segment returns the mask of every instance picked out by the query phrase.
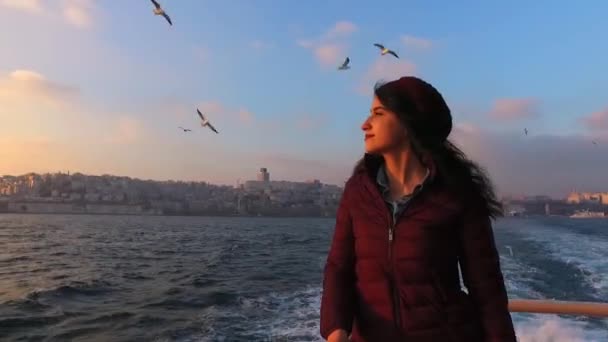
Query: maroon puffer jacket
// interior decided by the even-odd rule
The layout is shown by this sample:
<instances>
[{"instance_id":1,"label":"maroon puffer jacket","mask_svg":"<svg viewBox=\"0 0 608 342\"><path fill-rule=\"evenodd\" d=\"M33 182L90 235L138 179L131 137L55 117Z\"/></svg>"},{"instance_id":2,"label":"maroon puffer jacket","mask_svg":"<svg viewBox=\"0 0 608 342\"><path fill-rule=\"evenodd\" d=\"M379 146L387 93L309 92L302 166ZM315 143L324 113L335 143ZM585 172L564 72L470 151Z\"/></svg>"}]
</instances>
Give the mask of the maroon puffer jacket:
<instances>
[{"instance_id":1,"label":"maroon puffer jacket","mask_svg":"<svg viewBox=\"0 0 608 342\"><path fill-rule=\"evenodd\" d=\"M346 184L337 216L335 230L325 269L321 310L321 335L326 339L336 328L352 332L352 342L426 341L507 342L516 341L513 325L508 309L508 301L489 217L480 210L481 206L456 200L441 184L431 163L430 180L418 194L414 196L395 224L378 188L374 181L378 165L370 166L354 174ZM460 262L464 283L469 293L461 291L458 269Z\"/></svg>"}]
</instances>

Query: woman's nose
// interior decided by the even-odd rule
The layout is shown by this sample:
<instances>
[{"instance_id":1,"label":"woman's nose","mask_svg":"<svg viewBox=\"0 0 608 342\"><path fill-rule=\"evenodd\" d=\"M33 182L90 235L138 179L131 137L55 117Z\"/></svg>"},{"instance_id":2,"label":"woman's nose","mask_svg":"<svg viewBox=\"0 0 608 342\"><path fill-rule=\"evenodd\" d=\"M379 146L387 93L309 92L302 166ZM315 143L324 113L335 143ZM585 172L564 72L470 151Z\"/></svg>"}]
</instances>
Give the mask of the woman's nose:
<instances>
[{"instance_id":1,"label":"woman's nose","mask_svg":"<svg viewBox=\"0 0 608 342\"><path fill-rule=\"evenodd\" d=\"M371 126L369 122L369 118L367 118L363 123L361 126L361 129L364 131L370 130Z\"/></svg>"}]
</instances>

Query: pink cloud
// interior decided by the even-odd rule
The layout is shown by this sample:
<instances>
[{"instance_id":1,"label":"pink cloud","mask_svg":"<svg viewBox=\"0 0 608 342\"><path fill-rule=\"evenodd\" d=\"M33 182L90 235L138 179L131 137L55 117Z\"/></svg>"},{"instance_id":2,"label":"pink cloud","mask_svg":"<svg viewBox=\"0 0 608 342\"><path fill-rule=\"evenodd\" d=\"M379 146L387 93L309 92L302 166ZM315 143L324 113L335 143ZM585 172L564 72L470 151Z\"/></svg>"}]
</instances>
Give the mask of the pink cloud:
<instances>
[{"instance_id":1,"label":"pink cloud","mask_svg":"<svg viewBox=\"0 0 608 342\"><path fill-rule=\"evenodd\" d=\"M318 38L314 39L302 39L297 41L298 45L304 48L309 49L313 52L313 55L319 64L324 67L334 66L343 59L346 55L348 47L344 39L357 31L356 25L347 21L339 21Z\"/></svg>"},{"instance_id":2,"label":"pink cloud","mask_svg":"<svg viewBox=\"0 0 608 342\"><path fill-rule=\"evenodd\" d=\"M66 22L73 26L81 29L85 29L90 28L93 24L93 20L94 14L92 13L94 9L93 4L90 0L64 0L63 9L63 15Z\"/></svg>"},{"instance_id":3,"label":"pink cloud","mask_svg":"<svg viewBox=\"0 0 608 342\"><path fill-rule=\"evenodd\" d=\"M321 65L325 67L331 66L337 64L339 60L343 59L345 56L345 52L346 48L344 45L332 43L333 44L323 44L318 46L314 48L314 53L316 58Z\"/></svg>"},{"instance_id":4,"label":"pink cloud","mask_svg":"<svg viewBox=\"0 0 608 342\"><path fill-rule=\"evenodd\" d=\"M71 106L71 102L75 101L80 93L80 89L49 80L43 75L33 70L23 69L18 69L5 76L0 76L0 103L3 111L16 113L24 110L27 108L31 109L45 105L55 109L65 109Z\"/></svg>"},{"instance_id":5,"label":"pink cloud","mask_svg":"<svg viewBox=\"0 0 608 342\"><path fill-rule=\"evenodd\" d=\"M106 142L110 143L123 144L132 144L138 142L142 137L144 130L142 122L132 117L123 116L117 119L113 126L113 129L108 137L107 136Z\"/></svg>"},{"instance_id":6,"label":"pink cloud","mask_svg":"<svg viewBox=\"0 0 608 342\"><path fill-rule=\"evenodd\" d=\"M301 115L296 121L296 128L306 131L309 130L315 130L323 127L326 123L326 117L323 115Z\"/></svg>"},{"instance_id":7,"label":"pink cloud","mask_svg":"<svg viewBox=\"0 0 608 342\"><path fill-rule=\"evenodd\" d=\"M413 62L403 59L397 60L391 57L382 56L375 61L364 74L359 83L356 90L360 95L368 96L372 94L374 84L379 81L389 81L397 79L403 76L417 75L417 67Z\"/></svg>"},{"instance_id":8,"label":"pink cloud","mask_svg":"<svg viewBox=\"0 0 608 342\"><path fill-rule=\"evenodd\" d=\"M409 35L404 35L406 36L401 37L401 39L403 43L406 47L421 50L426 50L431 49L434 45L432 41L428 39L422 38Z\"/></svg>"},{"instance_id":9,"label":"pink cloud","mask_svg":"<svg viewBox=\"0 0 608 342\"><path fill-rule=\"evenodd\" d=\"M81 29L87 29L93 26L95 17L99 15L96 11L93 1L89 0L61 0L61 7L55 8L44 7L49 4L42 5L50 1L34 0L0 0L0 6L34 14L42 14L60 17L66 23L74 27Z\"/></svg>"},{"instance_id":10,"label":"pink cloud","mask_svg":"<svg viewBox=\"0 0 608 342\"><path fill-rule=\"evenodd\" d=\"M253 122L254 118L254 117L253 113L246 109L242 108L238 111L238 116L239 120L243 123L250 124Z\"/></svg>"},{"instance_id":11,"label":"pink cloud","mask_svg":"<svg viewBox=\"0 0 608 342\"><path fill-rule=\"evenodd\" d=\"M508 121L512 121L525 119L535 117L539 115L539 104L537 100L532 98L506 98L504 99L499 99L495 101L491 110L490 111L490 116L498 120Z\"/></svg>"},{"instance_id":12,"label":"pink cloud","mask_svg":"<svg viewBox=\"0 0 608 342\"><path fill-rule=\"evenodd\" d=\"M0 5L5 7L23 11L33 13L40 13L44 10L40 0L0 0Z\"/></svg>"},{"instance_id":13,"label":"pink cloud","mask_svg":"<svg viewBox=\"0 0 608 342\"><path fill-rule=\"evenodd\" d=\"M600 131L608 131L608 108L601 111L595 112L581 119L583 123L589 130Z\"/></svg>"}]
</instances>

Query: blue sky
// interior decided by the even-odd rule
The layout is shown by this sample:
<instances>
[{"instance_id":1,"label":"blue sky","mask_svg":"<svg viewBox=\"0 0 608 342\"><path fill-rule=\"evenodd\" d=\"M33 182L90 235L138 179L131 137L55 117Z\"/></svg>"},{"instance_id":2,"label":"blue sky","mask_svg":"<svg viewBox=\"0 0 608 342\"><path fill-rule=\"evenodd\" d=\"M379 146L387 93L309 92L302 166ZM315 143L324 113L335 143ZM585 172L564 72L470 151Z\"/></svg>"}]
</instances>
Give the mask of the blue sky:
<instances>
[{"instance_id":1,"label":"blue sky","mask_svg":"<svg viewBox=\"0 0 608 342\"><path fill-rule=\"evenodd\" d=\"M513 2L500 4L494 2L384 1L372 6L368 2L338 1L160 1L175 24L171 27L160 17L154 15L149 1L25 0L0 0L0 19L6 29L0 31L0 117L5 122L0 128L0 174L65 170L126 175L140 178L200 180L229 184L253 177L259 167L268 166L272 178L298 180L317 178L330 183L342 184L363 147L359 126L367 114L373 83L380 78L390 80L410 73L428 80L444 94L452 109L455 123L454 140L490 171L503 192L562 193L573 187L591 190L608 190L606 178L608 133L608 78L606 2L588 0L583 7L564 1ZM200 128L193 113L196 105L205 111L221 132L218 136ZM400 59L379 55L372 43L381 42L400 53ZM339 73L335 67L348 55L353 69ZM196 129L186 136L176 128L181 125ZM523 138L522 129L527 126L531 134ZM515 164L521 172L507 172ZM555 173L547 180L547 169Z\"/></svg>"}]
</instances>

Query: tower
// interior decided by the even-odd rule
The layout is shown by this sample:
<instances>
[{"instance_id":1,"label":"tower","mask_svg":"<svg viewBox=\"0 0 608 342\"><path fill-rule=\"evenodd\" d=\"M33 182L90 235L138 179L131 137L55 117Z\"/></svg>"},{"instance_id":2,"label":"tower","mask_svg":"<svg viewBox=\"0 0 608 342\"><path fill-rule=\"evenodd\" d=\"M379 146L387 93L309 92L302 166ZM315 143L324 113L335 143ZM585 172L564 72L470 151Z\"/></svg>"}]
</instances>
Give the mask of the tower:
<instances>
[{"instance_id":1,"label":"tower","mask_svg":"<svg viewBox=\"0 0 608 342\"><path fill-rule=\"evenodd\" d=\"M263 182L269 182L270 178L267 168L263 167L262 168L261 167L257 176L257 180Z\"/></svg>"}]
</instances>

